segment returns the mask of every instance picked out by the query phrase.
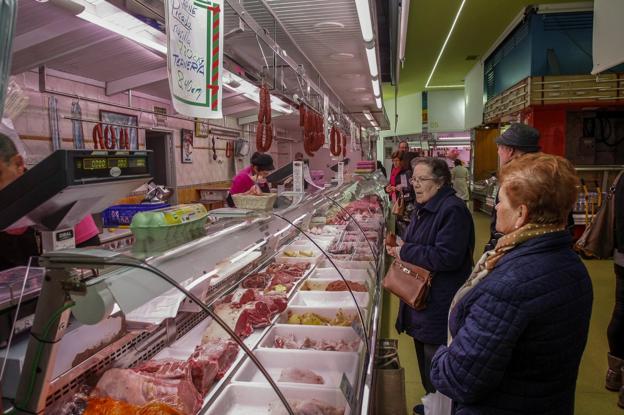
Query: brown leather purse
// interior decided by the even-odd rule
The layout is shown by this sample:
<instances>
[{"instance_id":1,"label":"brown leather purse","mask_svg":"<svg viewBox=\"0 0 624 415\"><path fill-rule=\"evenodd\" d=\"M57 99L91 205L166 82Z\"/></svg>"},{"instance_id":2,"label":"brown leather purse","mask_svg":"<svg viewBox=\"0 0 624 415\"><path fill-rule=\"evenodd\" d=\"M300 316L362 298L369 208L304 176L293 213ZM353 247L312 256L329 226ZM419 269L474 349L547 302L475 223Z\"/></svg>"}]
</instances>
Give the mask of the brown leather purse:
<instances>
[{"instance_id":1,"label":"brown leather purse","mask_svg":"<svg viewBox=\"0 0 624 415\"><path fill-rule=\"evenodd\" d=\"M425 308L433 274L424 268L395 259L389 268L382 282L384 288L400 298L405 303L416 310L421 310Z\"/></svg>"},{"instance_id":2,"label":"brown leather purse","mask_svg":"<svg viewBox=\"0 0 624 415\"><path fill-rule=\"evenodd\" d=\"M615 243L615 203L614 194L618 181L622 180L623 170L616 178L607 193L605 201L574 246L575 250L582 253L587 256L603 259L610 258L613 254Z\"/></svg>"}]
</instances>

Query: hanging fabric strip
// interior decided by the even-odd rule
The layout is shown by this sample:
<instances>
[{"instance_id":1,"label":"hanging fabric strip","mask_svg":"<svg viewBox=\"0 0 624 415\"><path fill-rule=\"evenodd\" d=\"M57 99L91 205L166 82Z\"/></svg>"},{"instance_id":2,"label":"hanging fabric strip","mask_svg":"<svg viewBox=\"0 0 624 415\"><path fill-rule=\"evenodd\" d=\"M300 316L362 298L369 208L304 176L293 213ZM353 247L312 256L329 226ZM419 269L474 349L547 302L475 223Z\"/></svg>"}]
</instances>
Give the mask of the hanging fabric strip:
<instances>
[{"instance_id":1,"label":"hanging fabric strip","mask_svg":"<svg viewBox=\"0 0 624 415\"><path fill-rule=\"evenodd\" d=\"M74 149L83 149L85 148L83 127L81 119L82 119L81 106L80 108L79 102L75 101L76 102L72 102L71 115L73 119L72 122L72 133L73 139Z\"/></svg>"},{"instance_id":2,"label":"hanging fabric strip","mask_svg":"<svg viewBox=\"0 0 624 415\"><path fill-rule=\"evenodd\" d=\"M61 149L61 141L59 129L59 119L57 107L58 102L55 96L50 96L48 100L50 135L52 139L53 150Z\"/></svg>"}]
</instances>

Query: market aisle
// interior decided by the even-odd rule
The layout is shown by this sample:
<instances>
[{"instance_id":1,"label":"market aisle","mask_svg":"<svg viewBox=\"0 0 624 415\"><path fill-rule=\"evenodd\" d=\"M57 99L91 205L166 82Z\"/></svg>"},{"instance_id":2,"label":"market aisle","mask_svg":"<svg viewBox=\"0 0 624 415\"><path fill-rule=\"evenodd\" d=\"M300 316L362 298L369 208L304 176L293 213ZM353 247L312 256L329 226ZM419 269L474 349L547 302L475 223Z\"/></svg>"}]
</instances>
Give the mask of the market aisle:
<instances>
[{"instance_id":1,"label":"market aisle","mask_svg":"<svg viewBox=\"0 0 624 415\"><path fill-rule=\"evenodd\" d=\"M606 336L606 331L614 301L613 295L615 286L612 261L602 261L592 260L585 263L591 275L594 289L594 302L588 343L581 364L580 372L577 384L576 415L583 415L624 415L624 411L617 407L617 393L607 391L604 387L604 375L607 367L606 358L608 347ZM398 336L394 328L394 324L398 308L398 299L385 293L384 300L382 334L382 338L399 338L399 355L401 363L405 370L407 414L411 415L412 407L420 402L420 398L425 394L420 381L412 339L404 334ZM475 223L476 237L475 260L479 258L489 235L489 217L481 213L473 213Z\"/></svg>"}]
</instances>

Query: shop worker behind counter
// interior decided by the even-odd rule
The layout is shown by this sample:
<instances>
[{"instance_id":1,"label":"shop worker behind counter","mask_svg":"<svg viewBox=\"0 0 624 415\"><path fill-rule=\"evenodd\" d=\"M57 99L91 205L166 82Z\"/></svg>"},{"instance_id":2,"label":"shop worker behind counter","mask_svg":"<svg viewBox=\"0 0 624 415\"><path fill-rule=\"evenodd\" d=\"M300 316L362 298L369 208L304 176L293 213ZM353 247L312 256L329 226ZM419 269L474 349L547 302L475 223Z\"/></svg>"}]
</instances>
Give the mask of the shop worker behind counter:
<instances>
[{"instance_id":1,"label":"shop worker behind counter","mask_svg":"<svg viewBox=\"0 0 624 415\"><path fill-rule=\"evenodd\" d=\"M268 193L270 190L266 177L271 171L275 169L271 155L263 153L255 152L251 157L249 166L240 171L233 179L227 199L228 205L234 208L234 203L231 195L239 194L254 195L260 195L263 193Z\"/></svg>"},{"instance_id":2,"label":"shop worker behind counter","mask_svg":"<svg viewBox=\"0 0 624 415\"><path fill-rule=\"evenodd\" d=\"M35 230L30 227L25 227L4 232L0 232L0 270L22 265L27 265L30 257L41 254ZM10 137L0 131L0 191L24 174L26 170L24 158L19 152L16 145ZM76 247L95 246L100 245L99 236L99 231L91 215L87 215L83 220L74 227Z\"/></svg>"},{"instance_id":3,"label":"shop worker behind counter","mask_svg":"<svg viewBox=\"0 0 624 415\"><path fill-rule=\"evenodd\" d=\"M530 153L535 153L540 151L540 146L538 145L540 134L538 130L525 124L519 123L512 123L508 129L500 136L496 140L498 150L499 164L500 168L502 168L511 161L524 155ZM493 209L490 230L490 239L485 247L484 252L494 249L498 239L503 235L496 231L496 225L497 219L495 209ZM570 229L575 225L571 211L567 220L567 227ZM498 192L495 201L495 207L499 202Z\"/></svg>"}]
</instances>

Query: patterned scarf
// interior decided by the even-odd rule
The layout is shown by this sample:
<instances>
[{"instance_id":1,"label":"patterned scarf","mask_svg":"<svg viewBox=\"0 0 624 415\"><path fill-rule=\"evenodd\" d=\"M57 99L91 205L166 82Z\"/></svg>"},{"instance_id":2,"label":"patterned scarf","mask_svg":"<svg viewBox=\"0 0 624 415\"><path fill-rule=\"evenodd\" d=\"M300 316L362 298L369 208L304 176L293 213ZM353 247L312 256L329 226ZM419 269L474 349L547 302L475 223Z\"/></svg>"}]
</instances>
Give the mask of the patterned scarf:
<instances>
[{"instance_id":1,"label":"patterned scarf","mask_svg":"<svg viewBox=\"0 0 624 415\"><path fill-rule=\"evenodd\" d=\"M449 316L456 305L477 285L486 278L490 271L494 269L496 265L505 254L512 250L517 246L531 239L550 233L562 231L566 228L562 225L542 224L528 224L500 238L494 250L485 252L475 266L471 274L462 287L458 290L453 299L449 311ZM452 339L449 327L447 334L447 345L451 345Z\"/></svg>"}]
</instances>

